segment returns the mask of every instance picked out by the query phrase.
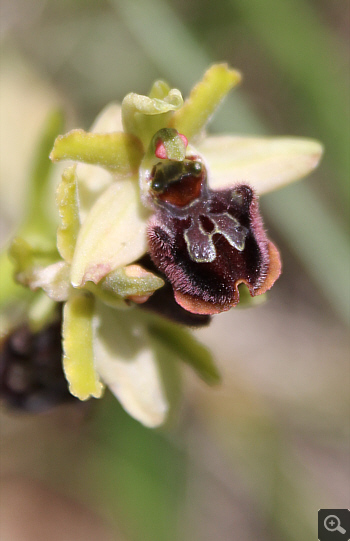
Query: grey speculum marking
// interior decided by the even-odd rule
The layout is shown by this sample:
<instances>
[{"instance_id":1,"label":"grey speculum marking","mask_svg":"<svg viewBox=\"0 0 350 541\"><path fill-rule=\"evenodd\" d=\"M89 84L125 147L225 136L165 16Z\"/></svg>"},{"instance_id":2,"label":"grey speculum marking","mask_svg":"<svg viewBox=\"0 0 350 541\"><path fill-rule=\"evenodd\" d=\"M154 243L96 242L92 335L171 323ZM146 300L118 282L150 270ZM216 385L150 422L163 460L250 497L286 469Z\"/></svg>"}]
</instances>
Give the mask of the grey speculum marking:
<instances>
[{"instance_id":1,"label":"grey speculum marking","mask_svg":"<svg viewBox=\"0 0 350 541\"><path fill-rule=\"evenodd\" d=\"M217 253L214 241L214 235L221 234L233 248L239 251L244 250L248 229L241 225L239 221L225 210L218 212L209 211L215 193L208 189L206 171L204 165L193 157L193 159L187 159L182 162L167 161L157 163L152 170L151 190L158 206L162 207L171 217L175 216L191 220L184 230L183 234L189 256L191 260L197 263L211 263L216 259ZM236 199L236 203L243 203L242 195L233 192L231 197Z\"/></svg>"},{"instance_id":2,"label":"grey speculum marking","mask_svg":"<svg viewBox=\"0 0 350 541\"><path fill-rule=\"evenodd\" d=\"M199 215L193 216L190 227L184 231L184 237L189 255L192 260L199 263L209 263L214 261L216 257L216 251L213 236L216 234L222 234L232 247L239 251L243 251L245 246L245 240L249 229L242 226L237 219L226 212L218 214L210 214L210 220L213 225L213 229L209 232L205 230L201 222Z\"/></svg>"}]
</instances>

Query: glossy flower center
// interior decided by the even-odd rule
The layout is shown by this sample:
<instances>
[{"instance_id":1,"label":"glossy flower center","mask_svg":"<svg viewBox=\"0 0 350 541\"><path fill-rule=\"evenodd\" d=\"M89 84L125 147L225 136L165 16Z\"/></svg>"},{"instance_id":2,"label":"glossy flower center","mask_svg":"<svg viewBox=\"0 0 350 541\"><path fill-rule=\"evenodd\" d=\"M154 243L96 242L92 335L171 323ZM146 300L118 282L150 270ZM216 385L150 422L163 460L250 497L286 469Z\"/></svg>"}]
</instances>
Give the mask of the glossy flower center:
<instances>
[{"instance_id":1,"label":"glossy flower center","mask_svg":"<svg viewBox=\"0 0 350 541\"><path fill-rule=\"evenodd\" d=\"M159 162L153 167L151 175L151 194L156 200L173 205L180 208L188 205L200 197L206 174L204 166L201 162L187 159L181 162L173 161Z\"/></svg>"}]
</instances>

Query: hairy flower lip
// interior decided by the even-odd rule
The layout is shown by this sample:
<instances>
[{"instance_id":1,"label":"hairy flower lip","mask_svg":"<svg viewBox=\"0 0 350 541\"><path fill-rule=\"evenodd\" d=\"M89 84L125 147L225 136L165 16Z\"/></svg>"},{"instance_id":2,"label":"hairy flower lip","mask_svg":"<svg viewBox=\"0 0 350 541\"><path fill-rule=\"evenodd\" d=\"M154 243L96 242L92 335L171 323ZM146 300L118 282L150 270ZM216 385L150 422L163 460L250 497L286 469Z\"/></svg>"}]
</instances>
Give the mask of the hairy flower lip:
<instances>
[{"instance_id":1,"label":"hairy flower lip","mask_svg":"<svg viewBox=\"0 0 350 541\"><path fill-rule=\"evenodd\" d=\"M211 319L209 315L202 315L194 313L184 309L180 304L175 301L174 294L171 284L162 273L160 273L165 282L163 287L155 291L145 304L140 305L141 309L148 310L166 318L171 321L195 328L209 325ZM146 269L155 273L159 271L153 262L149 254L147 254L139 260L140 265Z\"/></svg>"},{"instance_id":2,"label":"hairy flower lip","mask_svg":"<svg viewBox=\"0 0 350 541\"><path fill-rule=\"evenodd\" d=\"M245 283L253 297L270 289L280 274L281 270L281 263L276 247L267 239L259 212L257 197L249 186L239 185L229 190L223 191L203 190L200 197L188 209L188 218L184 220L171 213L167 206L159 208L149 221L148 236L151 257L156 266L164 273L172 285L176 301L184 308L192 313L212 315L229 309L237 305L239 299L238 284ZM203 252L204 259L196 258L193 251L186 237L188 221L197 215L196 205L203 214L211 207L216 208L216 212L227 214L248 232L245 243L241 248L227 240L225 229L214 232L212 247L215 253ZM194 228L192 242L206 242L211 236L203 230L197 232ZM214 216L208 213L207 217Z\"/></svg>"},{"instance_id":3,"label":"hairy flower lip","mask_svg":"<svg viewBox=\"0 0 350 541\"><path fill-rule=\"evenodd\" d=\"M194 314L210 316L229 310L237 305L239 301L239 293L238 286L243 283L250 289L249 283L245 280L236 280L234 287L235 289L235 298L237 299L233 304L229 303L226 305L210 303L198 298L194 298L189 294L182 293L181 291L174 291L174 295L178 304L186 310ZM259 288L250 295L254 296L259 295L264 293L270 289L281 274L282 268L280 256L276 247L270 240L268 246L270 260L266 278Z\"/></svg>"}]
</instances>

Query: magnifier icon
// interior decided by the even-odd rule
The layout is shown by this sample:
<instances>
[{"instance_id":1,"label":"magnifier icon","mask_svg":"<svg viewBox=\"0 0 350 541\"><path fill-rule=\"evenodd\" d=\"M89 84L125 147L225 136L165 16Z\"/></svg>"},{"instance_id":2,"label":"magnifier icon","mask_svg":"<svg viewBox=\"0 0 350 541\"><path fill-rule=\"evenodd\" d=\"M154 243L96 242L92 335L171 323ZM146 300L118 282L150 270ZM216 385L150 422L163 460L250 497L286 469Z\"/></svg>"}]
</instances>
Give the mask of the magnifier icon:
<instances>
[{"instance_id":1,"label":"magnifier icon","mask_svg":"<svg viewBox=\"0 0 350 541\"><path fill-rule=\"evenodd\" d=\"M329 515L325 518L324 522L324 526L328 531L332 532L337 531L341 533L341 534L345 534L346 530L345 529L341 527L340 519L337 516L333 515Z\"/></svg>"}]
</instances>

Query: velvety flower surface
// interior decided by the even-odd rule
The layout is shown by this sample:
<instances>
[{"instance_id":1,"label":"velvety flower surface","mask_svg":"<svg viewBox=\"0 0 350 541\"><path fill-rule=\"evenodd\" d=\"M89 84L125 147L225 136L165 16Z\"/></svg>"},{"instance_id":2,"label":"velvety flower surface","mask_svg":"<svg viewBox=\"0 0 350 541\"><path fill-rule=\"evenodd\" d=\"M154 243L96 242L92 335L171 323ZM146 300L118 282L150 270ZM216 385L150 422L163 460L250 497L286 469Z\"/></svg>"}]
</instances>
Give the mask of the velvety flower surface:
<instances>
[{"instance_id":1,"label":"velvety flower surface","mask_svg":"<svg viewBox=\"0 0 350 541\"><path fill-rule=\"evenodd\" d=\"M207 174L204 166L196 157L181 163L181 170L173 180L169 181L170 175L163 172L168 168L174 168L174 163L159 163L154 167L151 189L158 208L149 221L148 232L150 254L157 267L164 273L173 286L176 301L184 308L194 313L209 314L217 313L235 306L239 300L238 284L243 283L247 285L252 296L263 293L271 287L280 274L281 265L277 249L266 237L259 214L257 198L249 186L241 184L228 190L213 191L207 187ZM162 182L164 176L167 182Z\"/></svg>"},{"instance_id":2,"label":"velvety flower surface","mask_svg":"<svg viewBox=\"0 0 350 541\"><path fill-rule=\"evenodd\" d=\"M74 130L56 139L51 155L53 161L70 160L71 164L64 172L56 194L59 216L56 247L51 252L41 245L39 250L21 234L15 240L11 249L19 281L34 290L43 290L53 302L63 302L63 366L72 393L81 399L101 396L104 384L108 385L128 412L147 426L158 426L167 418L177 379L179 359L188 363L209 383L217 382L218 374L209 353L183 328L138 307L158 310L169 295L169 283L179 306L173 319L182 319L181 311L189 314L189 321L200 324L205 315L220 312L236 305L239 299L238 284L245 284L253 297L269 289L280 274L280 261L277 250L264 231L258 208L258 195L302 177L316 167L322 152L321 144L311 140L291 138L263 139L225 135L207 137L204 130L207 122L229 90L241 80L240 74L223 64L211 66L184 102L178 89L171 89L164 81L156 81L148 96L129 93L120 105L110 104L98 117L90 132ZM164 307L163 313L169 315L169 308Z\"/></svg>"}]
</instances>

